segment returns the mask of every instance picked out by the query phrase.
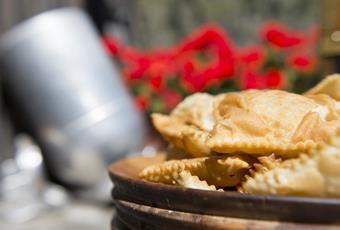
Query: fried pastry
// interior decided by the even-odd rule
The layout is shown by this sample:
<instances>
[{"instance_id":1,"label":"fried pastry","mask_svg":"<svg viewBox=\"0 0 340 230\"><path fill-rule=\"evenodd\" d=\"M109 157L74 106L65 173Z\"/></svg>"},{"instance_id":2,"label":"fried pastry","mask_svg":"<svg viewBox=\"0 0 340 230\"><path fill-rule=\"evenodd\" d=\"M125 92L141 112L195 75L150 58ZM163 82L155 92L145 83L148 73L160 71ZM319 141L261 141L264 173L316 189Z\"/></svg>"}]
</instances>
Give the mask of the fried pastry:
<instances>
[{"instance_id":1,"label":"fried pastry","mask_svg":"<svg viewBox=\"0 0 340 230\"><path fill-rule=\"evenodd\" d=\"M320 143L324 143L340 129L340 122L339 115L334 107L336 102L331 98L327 100L335 103L321 103L314 98L310 98L295 94L277 90L268 90L264 91L254 90L240 92L226 95L216 108L216 117L217 121L211 133L206 145L213 151L221 153L243 152L251 154L258 154L267 155L274 152L280 155L290 157L295 156L301 152L307 152L317 147ZM328 116L331 112L336 113L332 116Z\"/></svg>"},{"instance_id":2,"label":"fried pastry","mask_svg":"<svg viewBox=\"0 0 340 230\"><path fill-rule=\"evenodd\" d=\"M338 101L340 101L340 74L333 74L328 76L324 79L318 84L317 85L306 92L305 95L311 95L324 94L328 95L334 99Z\"/></svg>"},{"instance_id":3,"label":"fried pastry","mask_svg":"<svg viewBox=\"0 0 340 230\"><path fill-rule=\"evenodd\" d=\"M224 94L215 97L205 94L196 94L185 99L170 115L152 114L153 122L156 128L170 143L194 157L206 156L214 152L223 153L240 153L268 155L274 152L285 157L293 157L302 152L308 152L326 141L340 129L340 116L339 103L328 95L322 94L304 96L277 90L250 90L246 91Z\"/></svg>"},{"instance_id":4,"label":"fried pastry","mask_svg":"<svg viewBox=\"0 0 340 230\"><path fill-rule=\"evenodd\" d=\"M340 75L332 75L304 94L300 95L278 90L251 90L222 94L215 96L203 93L194 94L188 97L173 110L170 115L152 114L152 120L155 127L169 143L167 161L146 168L138 175L145 180L158 183L178 185L183 187L210 190L238 186L240 192L262 194L299 195L331 197L340 197L340 137L334 141L331 146L326 146L334 136L340 135Z\"/></svg>"},{"instance_id":5,"label":"fried pastry","mask_svg":"<svg viewBox=\"0 0 340 230\"><path fill-rule=\"evenodd\" d=\"M207 140L209 135L209 133L195 126L190 124L186 124L181 120L175 117L159 114L153 114L152 119L153 123L157 130L159 130L163 137L177 148L184 151L194 157L200 157L205 156L210 154L210 149L206 145Z\"/></svg>"},{"instance_id":6,"label":"fried pastry","mask_svg":"<svg viewBox=\"0 0 340 230\"><path fill-rule=\"evenodd\" d=\"M144 169L139 175L140 178L153 182L167 184L177 184L180 177L180 173L183 171L187 171L193 176L197 176L200 180L204 180L210 185L214 185L217 187L235 186L239 184L250 167L251 158L232 156L209 156L211 157L206 157L187 159L166 161L156 165L152 165Z\"/></svg>"},{"instance_id":7,"label":"fried pastry","mask_svg":"<svg viewBox=\"0 0 340 230\"><path fill-rule=\"evenodd\" d=\"M325 146L313 152L311 155L301 154L298 158L286 160L281 162L277 160L270 159L267 157L263 157L259 160L263 163L262 167L258 166L254 173L253 171L250 176L246 176L246 180L240 188L240 192L259 194L290 195L320 196L323 197L340 197L340 138L336 138L331 144L333 145Z\"/></svg>"},{"instance_id":8,"label":"fried pastry","mask_svg":"<svg viewBox=\"0 0 340 230\"><path fill-rule=\"evenodd\" d=\"M219 191L224 191L221 189L215 189L217 188L213 185L207 185L209 184L205 181L201 180L196 176L192 176L189 171L184 170L179 173L179 178L176 180L179 185L186 188L198 189L202 190Z\"/></svg>"},{"instance_id":9,"label":"fried pastry","mask_svg":"<svg viewBox=\"0 0 340 230\"><path fill-rule=\"evenodd\" d=\"M179 120L185 124L190 125L197 127L202 130L207 131L212 131L215 121L213 114L214 103L215 97L206 93L197 93L186 98L179 104L176 107L171 113L171 117Z\"/></svg>"},{"instance_id":10,"label":"fried pastry","mask_svg":"<svg viewBox=\"0 0 340 230\"><path fill-rule=\"evenodd\" d=\"M172 111L170 115L152 114L152 121L156 129L161 133L163 137L177 148L184 151L194 157L201 157L209 155L211 152L210 148L206 145L211 130L214 128L216 121L214 114L214 109L218 103L218 102L222 100L226 94L221 94L217 96L213 96L206 93L197 93L187 97Z\"/></svg>"}]
</instances>

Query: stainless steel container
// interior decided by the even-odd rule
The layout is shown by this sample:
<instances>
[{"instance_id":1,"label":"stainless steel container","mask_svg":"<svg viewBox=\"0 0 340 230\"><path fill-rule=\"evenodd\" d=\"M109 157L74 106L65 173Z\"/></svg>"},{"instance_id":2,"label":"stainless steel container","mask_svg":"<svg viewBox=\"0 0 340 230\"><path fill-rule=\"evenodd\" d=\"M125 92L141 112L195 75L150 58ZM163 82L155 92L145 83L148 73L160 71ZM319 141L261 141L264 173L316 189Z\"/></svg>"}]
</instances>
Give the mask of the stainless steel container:
<instances>
[{"instance_id":1,"label":"stainless steel container","mask_svg":"<svg viewBox=\"0 0 340 230\"><path fill-rule=\"evenodd\" d=\"M109 192L109 184L107 176L107 165L112 161L138 150L143 144L145 131L141 113L135 108L130 96L113 64L101 45L100 40L87 16L80 9L72 8L64 8L43 13L30 19L11 30L0 39L0 69L3 73L6 86L18 103L18 107L23 111L22 118L27 120L31 125L38 142L42 148L50 170L54 175L65 183L80 186L89 191L95 190L99 197Z\"/></svg>"}]
</instances>

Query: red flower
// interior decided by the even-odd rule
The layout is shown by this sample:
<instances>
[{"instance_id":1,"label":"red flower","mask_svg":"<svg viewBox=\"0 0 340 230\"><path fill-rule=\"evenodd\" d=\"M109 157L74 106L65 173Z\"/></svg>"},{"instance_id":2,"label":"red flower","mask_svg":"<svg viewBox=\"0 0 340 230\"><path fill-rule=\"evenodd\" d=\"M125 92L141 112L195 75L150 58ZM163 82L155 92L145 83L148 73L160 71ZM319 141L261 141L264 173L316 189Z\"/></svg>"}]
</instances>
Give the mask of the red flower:
<instances>
[{"instance_id":1,"label":"red flower","mask_svg":"<svg viewBox=\"0 0 340 230\"><path fill-rule=\"evenodd\" d=\"M160 75L156 75L158 76L153 76L150 81L150 83L153 89L158 90L162 89L163 87L163 77Z\"/></svg>"},{"instance_id":2,"label":"red flower","mask_svg":"<svg viewBox=\"0 0 340 230\"><path fill-rule=\"evenodd\" d=\"M184 84L189 92L198 92L204 90L211 85L216 83L216 81L221 81L234 75L235 58L234 57L234 46L226 33L220 27L213 25L208 25L195 32L192 36L188 37L179 47L179 56L184 56L185 58L187 54L191 54L190 58L184 62L182 71ZM203 65L194 59L198 52L206 53L208 58Z\"/></svg>"},{"instance_id":3,"label":"red flower","mask_svg":"<svg viewBox=\"0 0 340 230\"><path fill-rule=\"evenodd\" d=\"M211 80L219 80L221 81L233 76L234 72L234 62L233 62L229 60L220 60L219 62L213 63L209 66L203 70L199 72L200 75L201 73L203 77L207 79L207 82Z\"/></svg>"},{"instance_id":4,"label":"red flower","mask_svg":"<svg viewBox=\"0 0 340 230\"><path fill-rule=\"evenodd\" d=\"M284 74L280 71L276 69L272 69L267 72L264 77L265 77L265 87L268 88L277 88L279 89L284 88L284 87L286 83L286 78Z\"/></svg>"},{"instance_id":5,"label":"red flower","mask_svg":"<svg viewBox=\"0 0 340 230\"><path fill-rule=\"evenodd\" d=\"M102 39L102 41L104 45L105 49L106 47L107 52L113 56L116 56L118 53L119 47L120 45L116 39L112 37L104 36Z\"/></svg>"},{"instance_id":6,"label":"red flower","mask_svg":"<svg viewBox=\"0 0 340 230\"><path fill-rule=\"evenodd\" d=\"M242 83L241 88L244 89L260 89L264 88L264 82L263 75L262 77L259 73L251 71L245 71L241 76L241 81Z\"/></svg>"},{"instance_id":7,"label":"red flower","mask_svg":"<svg viewBox=\"0 0 340 230\"><path fill-rule=\"evenodd\" d=\"M261 74L257 72L248 70L243 73L241 78L242 82L241 88L246 89L258 89L271 88L275 88L280 89L284 87L286 83L286 78L284 74L280 71L276 69L272 69L265 73L266 74Z\"/></svg>"},{"instance_id":8,"label":"red flower","mask_svg":"<svg viewBox=\"0 0 340 230\"><path fill-rule=\"evenodd\" d=\"M163 97L166 104L167 108L169 111L173 109L182 99L182 97L177 91L171 90L167 90L162 93L162 97Z\"/></svg>"},{"instance_id":9,"label":"red flower","mask_svg":"<svg viewBox=\"0 0 340 230\"><path fill-rule=\"evenodd\" d=\"M195 65L193 60L187 60L183 66L183 75L186 76L192 75L195 70Z\"/></svg>"},{"instance_id":10,"label":"red flower","mask_svg":"<svg viewBox=\"0 0 340 230\"><path fill-rule=\"evenodd\" d=\"M137 62L129 63L131 64L126 66L126 70L125 72L128 78L128 80L137 80L142 79L145 75L146 72L151 64L150 60L149 60L146 58L140 58Z\"/></svg>"},{"instance_id":11,"label":"red flower","mask_svg":"<svg viewBox=\"0 0 340 230\"><path fill-rule=\"evenodd\" d=\"M193 35L185 39L183 43L179 47L179 52L185 52L195 50L204 50L208 48L213 49L220 59L229 59L233 57L234 51L234 46L231 40L227 34L226 34L222 28L216 25L207 25L202 27L197 31L193 33Z\"/></svg>"},{"instance_id":12,"label":"red flower","mask_svg":"<svg viewBox=\"0 0 340 230\"><path fill-rule=\"evenodd\" d=\"M219 83L224 80L234 75L234 62L230 60L219 60L212 63L206 67L202 69L199 68L199 64L193 60L189 60L183 65L183 69L180 74L183 76L183 83L186 88L189 92L198 92L206 90L210 86L214 84Z\"/></svg>"},{"instance_id":13,"label":"red flower","mask_svg":"<svg viewBox=\"0 0 340 230\"><path fill-rule=\"evenodd\" d=\"M148 61L149 63L149 58L144 54L138 50L135 49L130 47L123 47L123 45L120 49L118 54L121 61L125 64L131 65L132 64L134 65L139 63Z\"/></svg>"},{"instance_id":14,"label":"red flower","mask_svg":"<svg viewBox=\"0 0 340 230\"><path fill-rule=\"evenodd\" d=\"M147 73L150 77L159 76L164 76L165 74L169 74L173 73L172 64L173 66L173 61L158 59L153 56L151 56L150 60L150 64Z\"/></svg>"},{"instance_id":15,"label":"red flower","mask_svg":"<svg viewBox=\"0 0 340 230\"><path fill-rule=\"evenodd\" d=\"M304 34L292 30L282 24L274 23L269 23L262 28L262 37L266 42L265 46L252 46L235 52L235 46L223 29L215 25L204 26L189 36L177 46L164 49L153 50L144 52L137 49L120 44L113 38L103 37L103 41L110 54L118 58L129 84L134 87L136 95L136 102L140 108L152 110L171 110L182 99L182 95L212 89L211 87L222 85L225 89L224 81L235 76L242 89L282 88L287 86L288 80L284 73L285 69L293 68L299 71L291 72L297 76L303 72L314 71L317 60L315 56L304 54L315 48L319 30L315 27ZM148 88L146 94L139 92L144 88ZM272 47L274 52L266 53ZM176 77L181 79L171 79ZM270 70L263 73L266 69ZM144 86L139 88L140 84Z\"/></svg>"},{"instance_id":16,"label":"red flower","mask_svg":"<svg viewBox=\"0 0 340 230\"><path fill-rule=\"evenodd\" d=\"M188 75L184 76L183 81L184 79L184 84L189 92L193 93L194 92L199 92L203 91L206 87L207 86L208 78L201 74L196 74L194 75Z\"/></svg>"},{"instance_id":17,"label":"red flower","mask_svg":"<svg viewBox=\"0 0 340 230\"><path fill-rule=\"evenodd\" d=\"M263 47L257 46L253 46L241 50L239 51L238 58L242 64L246 65L247 69L248 68L258 69L263 63L265 59L265 51Z\"/></svg>"},{"instance_id":18,"label":"red flower","mask_svg":"<svg viewBox=\"0 0 340 230\"><path fill-rule=\"evenodd\" d=\"M278 48L289 48L303 43L305 41L304 40L303 36L299 33L291 30L284 25L277 23L269 23L262 27L262 37L268 42L274 46Z\"/></svg>"},{"instance_id":19,"label":"red flower","mask_svg":"<svg viewBox=\"0 0 340 230\"><path fill-rule=\"evenodd\" d=\"M150 105L150 103L149 98L148 98L144 96L137 96L135 99L136 104L138 107L139 108L144 111L148 109Z\"/></svg>"},{"instance_id":20,"label":"red flower","mask_svg":"<svg viewBox=\"0 0 340 230\"><path fill-rule=\"evenodd\" d=\"M294 68L299 71L304 72L310 72L314 70L316 66L317 61L315 56L313 55L302 54L298 55L292 55L292 56L288 58L288 63Z\"/></svg>"},{"instance_id":21,"label":"red flower","mask_svg":"<svg viewBox=\"0 0 340 230\"><path fill-rule=\"evenodd\" d=\"M188 61L184 64L182 72L183 78L182 77L184 87L185 87L190 93L203 91L206 87L208 81L208 77L202 73L202 69L201 71L197 70L198 68L197 63L193 60L186 60Z\"/></svg>"}]
</instances>

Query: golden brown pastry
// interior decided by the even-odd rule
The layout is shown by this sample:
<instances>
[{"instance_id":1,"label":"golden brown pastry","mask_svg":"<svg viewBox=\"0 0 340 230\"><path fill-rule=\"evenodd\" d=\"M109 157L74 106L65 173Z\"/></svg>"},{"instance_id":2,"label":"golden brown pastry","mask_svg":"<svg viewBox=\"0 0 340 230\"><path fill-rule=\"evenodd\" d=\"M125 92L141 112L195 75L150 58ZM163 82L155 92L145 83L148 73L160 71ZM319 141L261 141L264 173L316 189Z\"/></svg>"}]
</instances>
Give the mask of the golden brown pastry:
<instances>
[{"instance_id":1,"label":"golden brown pastry","mask_svg":"<svg viewBox=\"0 0 340 230\"><path fill-rule=\"evenodd\" d=\"M207 155L210 153L210 149L205 144L207 140L209 133L214 127L215 121L213 114L214 105L217 98L205 93L197 93L186 98L172 111L170 115L154 114L152 116L152 120L155 127L162 134L165 139L171 143L177 148L185 151L195 157L199 157Z\"/></svg>"},{"instance_id":2,"label":"golden brown pastry","mask_svg":"<svg viewBox=\"0 0 340 230\"><path fill-rule=\"evenodd\" d=\"M170 115L152 114L153 122L157 130L171 143L178 148L195 157L207 156L213 152L224 153L240 153L268 155L274 152L279 155L290 157L295 156L301 152L307 152L315 148L320 144L324 143L340 129L340 112L337 106L339 102L326 95L314 95L304 96L277 90L249 90L245 91L225 94L215 97L204 94L196 94L185 99Z\"/></svg>"},{"instance_id":3,"label":"golden brown pastry","mask_svg":"<svg viewBox=\"0 0 340 230\"><path fill-rule=\"evenodd\" d=\"M208 185L207 181L201 180L196 176L192 176L190 172L185 170L179 173L179 176L177 180L176 179L177 184L178 184L182 187L196 189L204 190L217 191L223 191L222 189L218 189L213 185Z\"/></svg>"},{"instance_id":4,"label":"golden brown pastry","mask_svg":"<svg viewBox=\"0 0 340 230\"><path fill-rule=\"evenodd\" d=\"M139 177L148 181L166 184L178 184L179 175L183 171L187 171L193 176L197 176L200 180L204 180L210 185L214 185L218 187L234 186L239 184L250 167L249 162L253 160L243 157L231 156L209 156L211 157L194 158L190 159L174 160L166 161L160 164L150 166L144 169L139 175Z\"/></svg>"},{"instance_id":5,"label":"golden brown pastry","mask_svg":"<svg viewBox=\"0 0 340 230\"><path fill-rule=\"evenodd\" d=\"M247 176L245 181L242 185L240 189L241 192L258 194L293 195L317 196L326 197L340 197L340 138L336 138L332 143L332 145L324 146L310 155L303 154L294 159L286 160L282 162L264 157L259 160L264 165L261 167L257 167L257 169L251 176Z\"/></svg>"},{"instance_id":6,"label":"golden brown pastry","mask_svg":"<svg viewBox=\"0 0 340 230\"><path fill-rule=\"evenodd\" d=\"M183 187L210 190L227 187L239 186L239 191L246 193L265 194L319 196L328 197L340 197L340 137L334 141L331 146L325 145L335 136L340 135L340 75L332 75L304 94L300 95L278 90L250 90L239 92L235 92L213 96L204 93L200 93L189 96L174 109L170 115L152 114L152 120L155 127L169 143L168 152L168 161L145 168L139 175L144 180L158 183L179 185ZM276 159L273 153L281 158Z\"/></svg>"},{"instance_id":7,"label":"golden brown pastry","mask_svg":"<svg viewBox=\"0 0 340 230\"><path fill-rule=\"evenodd\" d=\"M328 76L324 79L318 84L317 85L306 92L305 95L311 95L324 94L328 95L334 99L338 101L340 101L340 74L333 74Z\"/></svg>"},{"instance_id":8,"label":"golden brown pastry","mask_svg":"<svg viewBox=\"0 0 340 230\"><path fill-rule=\"evenodd\" d=\"M167 141L174 145L177 149L183 150L189 154L194 157L200 157L205 156L210 154L210 148L207 147L206 144L209 134L209 132L202 130L195 126L190 124L186 124L184 121L180 120L175 117L159 114L152 114L152 120L155 127L162 135Z\"/></svg>"},{"instance_id":9,"label":"golden brown pastry","mask_svg":"<svg viewBox=\"0 0 340 230\"><path fill-rule=\"evenodd\" d=\"M171 117L177 119L186 124L195 126L202 130L207 131L212 131L215 121L214 117L212 115L213 113L215 97L206 93L196 93L191 96L186 98L179 104L176 107L171 113Z\"/></svg>"},{"instance_id":10,"label":"golden brown pastry","mask_svg":"<svg viewBox=\"0 0 340 230\"><path fill-rule=\"evenodd\" d=\"M283 91L275 90L257 91L259 90L250 90L226 95L217 108L217 122L208 139L206 145L213 151L222 153L243 152L250 154L258 154L267 155L274 152L283 156L295 156L301 152L307 152L313 149L318 145L327 141L340 129L340 122L339 115L335 109L335 100L328 98L329 101L334 103L320 103L318 100ZM331 113L336 113L330 117Z\"/></svg>"}]
</instances>

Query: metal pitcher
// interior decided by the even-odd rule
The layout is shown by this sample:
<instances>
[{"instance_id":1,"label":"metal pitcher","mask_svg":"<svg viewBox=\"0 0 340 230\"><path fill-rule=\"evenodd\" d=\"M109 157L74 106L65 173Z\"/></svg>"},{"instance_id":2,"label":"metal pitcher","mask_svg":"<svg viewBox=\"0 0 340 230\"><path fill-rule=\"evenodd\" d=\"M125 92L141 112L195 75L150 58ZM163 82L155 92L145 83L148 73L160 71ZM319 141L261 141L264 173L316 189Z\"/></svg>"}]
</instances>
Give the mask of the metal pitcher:
<instances>
[{"instance_id":1,"label":"metal pitcher","mask_svg":"<svg viewBox=\"0 0 340 230\"><path fill-rule=\"evenodd\" d=\"M134 106L133 102L115 67L103 48L92 24L86 14L79 9L73 8L64 8L46 12L36 16L20 24L3 36L0 40L0 71L3 73L5 84L22 112L22 118L28 122L43 151L48 166L53 175L63 182L69 184L79 186L99 197L109 194L109 181L107 177L107 165L114 160L122 157L141 148L144 142L145 128L141 114Z\"/></svg>"}]
</instances>

